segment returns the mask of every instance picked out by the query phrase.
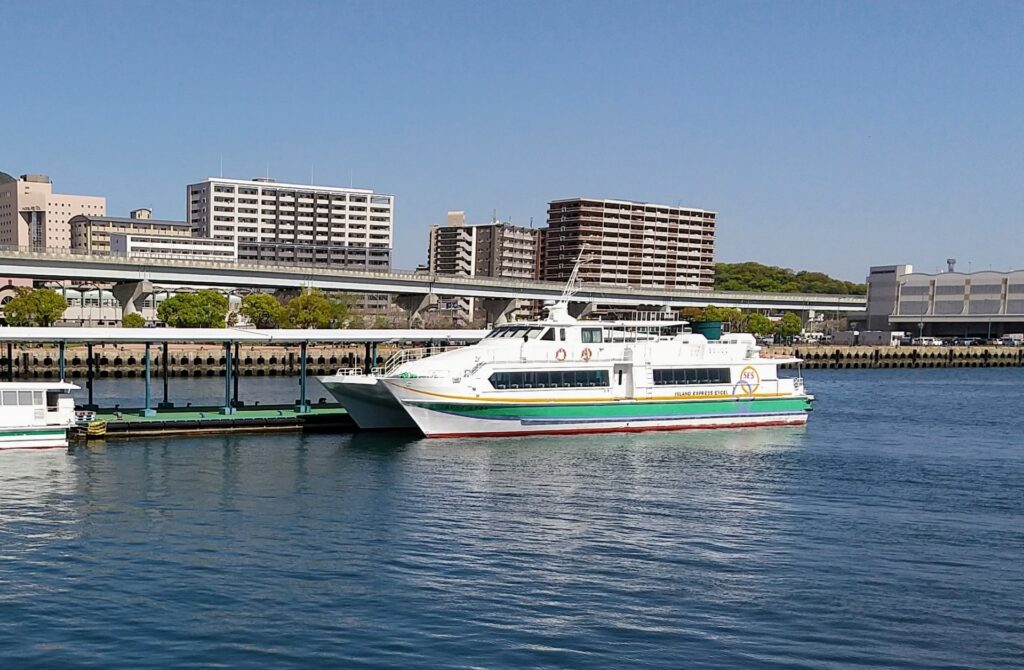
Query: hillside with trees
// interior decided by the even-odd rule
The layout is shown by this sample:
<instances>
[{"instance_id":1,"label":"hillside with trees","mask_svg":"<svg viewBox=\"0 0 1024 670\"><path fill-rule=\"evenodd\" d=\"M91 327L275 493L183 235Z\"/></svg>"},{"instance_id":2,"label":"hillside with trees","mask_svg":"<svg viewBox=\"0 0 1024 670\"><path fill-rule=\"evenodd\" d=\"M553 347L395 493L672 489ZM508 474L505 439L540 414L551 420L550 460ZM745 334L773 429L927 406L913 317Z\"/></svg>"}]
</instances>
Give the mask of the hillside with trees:
<instances>
[{"instance_id":1,"label":"hillside with trees","mask_svg":"<svg viewBox=\"0 0 1024 670\"><path fill-rule=\"evenodd\" d=\"M803 271L795 272L787 268L768 266L753 262L741 263L716 263L715 289L722 290L790 293L808 293L831 294L862 295L866 294L866 285L833 278L823 273Z\"/></svg>"}]
</instances>

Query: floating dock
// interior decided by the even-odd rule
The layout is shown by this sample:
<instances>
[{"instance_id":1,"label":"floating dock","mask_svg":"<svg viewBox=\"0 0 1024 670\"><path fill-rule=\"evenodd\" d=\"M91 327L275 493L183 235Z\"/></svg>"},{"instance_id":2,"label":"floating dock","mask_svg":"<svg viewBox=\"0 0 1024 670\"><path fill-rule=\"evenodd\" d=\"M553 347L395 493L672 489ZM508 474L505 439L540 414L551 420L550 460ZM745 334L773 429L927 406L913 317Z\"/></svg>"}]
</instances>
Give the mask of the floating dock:
<instances>
[{"instance_id":1,"label":"floating dock","mask_svg":"<svg viewBox=\"0 0 1024 670\"><path fill-rule=\"evenodd\" d=\"M296 412L293 406L266 406L255 408L237 408L233 414L224 414L218 407L178 409L166 409L153 416L140 416L140 409L100 410L95 413L95 422L104 422L106 426L105 438L124 438L146 436L168 436L279 431L334 433L348 433L356 430L356 424L340 405L315 405L302 412ZM79 430L78 439L86 439L85 430ZM96 439L100 436L88 436L88 439Z\"/></svg>"}]
</instances>

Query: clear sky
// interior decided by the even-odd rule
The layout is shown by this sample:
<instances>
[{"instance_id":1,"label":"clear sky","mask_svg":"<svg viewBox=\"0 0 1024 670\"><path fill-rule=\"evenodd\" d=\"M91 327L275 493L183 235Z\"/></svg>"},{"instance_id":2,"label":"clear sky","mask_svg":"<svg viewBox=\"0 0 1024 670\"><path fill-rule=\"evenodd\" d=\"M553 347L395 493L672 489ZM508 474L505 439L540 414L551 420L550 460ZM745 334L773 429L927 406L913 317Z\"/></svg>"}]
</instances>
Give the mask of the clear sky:
<instances>
[{"instance_id":1,"label":"clear sky","mask_svg":"<svg viewBox=\"0 0 1024 670\"><path fill-rule=\"evenodd\" d=\"M719 211L718 260L754 260L862 280L870 264L908 262L932 272L954 255L965 269L1024 268L1024 2L1008 2L361 2L59 2L22 0L0 9L0 39L4 55L0 171L47 173L59 192L106 195L111 215L149 205L160 218L185 218L185 184L215 174L241 179L269 174L280 180L367 187L397 196L395 266L408 269L425 259L426 229L452 209L465 209L471 223L489 220L493 211L514 223L543 225L547 200L583 195L676 203Z\"/></svg>"}]
</instances>

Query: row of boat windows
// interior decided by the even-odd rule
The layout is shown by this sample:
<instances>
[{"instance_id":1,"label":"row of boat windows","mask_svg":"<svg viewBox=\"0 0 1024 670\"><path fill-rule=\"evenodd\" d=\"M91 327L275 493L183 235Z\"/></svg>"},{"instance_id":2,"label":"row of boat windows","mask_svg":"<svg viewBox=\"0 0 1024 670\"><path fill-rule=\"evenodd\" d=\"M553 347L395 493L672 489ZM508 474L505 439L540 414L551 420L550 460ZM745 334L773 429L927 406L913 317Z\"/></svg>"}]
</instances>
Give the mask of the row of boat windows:
<instances>
[{"instance_id":1,"label":"row of boat windows","mask_svg":"<svg viewBox=\"0 0 1024 670\"><path fill-rule=\"evenodd\" d=\"M730 368L681 368L679 369L656 369L654 371L654 385L677 385L731 383Z\"/></svg>"},{"instance_id":2,"label":"row of boat windows","mask_svg":"<svg viewBox=\"0 0 1024 670\"><path fill-rule=\"evenodd\" d=\"M609 387L609 372L605 370L553 370L549 371L498 372L492 374L489 379L492 387L499 390L508 389L593 387Z\"/></svg>"},{"instance_id":3,"label":"row of boat windows","mask_svg":"<svg viewBox=\"0 0 1024 670\"><path fill-rule=\"evenodd\" d=\"M534 326L503 326L494 330L485 337L490 338L518 338L531 340L536 339L547 341L566 341L566 328L550 328ZM586 343L603 343L603 330L599 328L581 328L581 342Z\"/></svg>"},{"instance_id":4,"label":"row of boat windows","mask_svg":"<svg viewBox=\"0 0 1024 670\"><path fill-rule=\"evenodd\" d=\"M0 392L0 403L4 406L25 406L44 405L43 391L24 391L4 391Z\"/></svg>"}]
</instances>

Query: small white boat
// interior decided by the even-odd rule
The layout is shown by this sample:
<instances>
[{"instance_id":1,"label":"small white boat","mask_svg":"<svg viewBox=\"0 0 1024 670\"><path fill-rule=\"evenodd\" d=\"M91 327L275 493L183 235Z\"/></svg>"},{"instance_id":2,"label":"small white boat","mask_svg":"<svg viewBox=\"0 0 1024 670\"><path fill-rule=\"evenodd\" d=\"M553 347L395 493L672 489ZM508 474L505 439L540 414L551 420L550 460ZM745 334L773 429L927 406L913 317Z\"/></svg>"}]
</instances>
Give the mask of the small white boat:
<instances>
[{"instance_id":1,"label":"small white boat","mask_svg":"<svg viewBox=\"0 0 1024 670\"><path fill-rule=\"evenodd\" d=\"M60 382L0 382L0 450L15 449L59 448L68 446L68 430L76 424L75 403L69 392L79 389L75 384Z\"/></svg>"}]
</instances>

